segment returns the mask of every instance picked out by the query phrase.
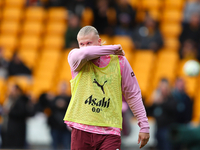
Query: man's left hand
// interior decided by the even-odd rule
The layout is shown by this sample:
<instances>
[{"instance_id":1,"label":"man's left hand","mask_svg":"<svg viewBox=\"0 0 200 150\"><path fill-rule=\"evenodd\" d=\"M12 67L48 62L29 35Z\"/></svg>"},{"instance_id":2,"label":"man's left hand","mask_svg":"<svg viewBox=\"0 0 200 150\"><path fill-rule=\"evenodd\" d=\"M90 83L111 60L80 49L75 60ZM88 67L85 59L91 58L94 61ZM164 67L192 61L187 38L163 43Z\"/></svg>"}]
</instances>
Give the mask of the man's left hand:
<instances>
[{"instance_id":1,"label":"man's left hand","mask_svg":"<svg viewBox=\"0 0 200 150\"><path fill-rule=\"evenodd\" d=\"M138 145L140 142L140 148L144 147L147 143L148 142L150 137L149 133L144 133L140 132L138 138Z\"/></svg>"}]
</instances>

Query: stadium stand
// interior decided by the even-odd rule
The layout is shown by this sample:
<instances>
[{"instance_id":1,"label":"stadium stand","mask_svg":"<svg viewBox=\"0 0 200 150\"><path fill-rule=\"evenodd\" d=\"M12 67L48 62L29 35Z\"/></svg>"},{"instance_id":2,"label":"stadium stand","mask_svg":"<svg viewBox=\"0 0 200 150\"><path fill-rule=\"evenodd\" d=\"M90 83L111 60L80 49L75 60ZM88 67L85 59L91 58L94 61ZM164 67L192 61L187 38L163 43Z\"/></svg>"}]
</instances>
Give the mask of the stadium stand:
<instances>
[{"instance_id":1,"label":"stadium stand","mask_svg":"<svg viewBox=\"0 0 200 150\"><path fill-rule=\"evenodd\" d=\"M27 66L33 70L33 78L31 82L23 78L15 79L0 79L0 103L3 103L6 91L6 82L12 83L15 82L20 84L28 93L32 93L36 98L42 93L49 90L56 91L55 88L60 81L65 81L69 82L71 78L70 68L67 59L70 49L64 50L64 35L67 29L68 24L68 15L69 11L63 7L52 7L46 9L38 6L25 7L25 0L8 0L0 1L0 29L0 46L5 49L5 57L9 60L14 52L18 51L21 58ZM183 11L186 0L129 0L132 7L137 10L136 20L140 23L143 19L147 10L152 17L160 23L159 27L163 35L164 42L164 46L158 53L154 53L150 50L138 50L134 49L134 44L130 37L126 36L117 36L99 35L106 44L121 44L138 80L143 96L148 97L151 91L153 91L161 78L165 77L169 79L172 86L176 76L181 76L185 79L187 87L187 91L190 96L194 98L194 120L197 121L200 116L199 110L200 108L200 94L195 93L200 93L198 89L199 77L186 77L182 71L183 64L187 60L180 60L179 57L178 52L181 45L178 38L182 30ZM91 25L93 20L94 15L91 8L86 7L82 14L81 25ZM107 12L110 24L115 24L115 11L111 9ZM147 97L147 103L149 103Z\"/></svg>"}]
</instances>

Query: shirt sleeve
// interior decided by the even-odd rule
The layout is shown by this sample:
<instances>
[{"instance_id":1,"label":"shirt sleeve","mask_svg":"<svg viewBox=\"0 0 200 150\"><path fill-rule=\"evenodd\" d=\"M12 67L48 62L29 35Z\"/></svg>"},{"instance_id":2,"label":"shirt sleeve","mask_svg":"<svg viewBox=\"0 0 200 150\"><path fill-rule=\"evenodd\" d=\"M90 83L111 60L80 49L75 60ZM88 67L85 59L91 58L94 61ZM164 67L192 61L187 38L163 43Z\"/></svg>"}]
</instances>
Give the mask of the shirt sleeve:
<instances>
[{"instance_id":1,"label":"shirt sleeve","mask_svg":"<svg viewBox=\"0 0 200 150\"><path fill-rule=\"evenodd\" d=\"M72 71L79 71L84 65L87 61L98 58L98 57L106 55L115 54L115 51L119 49L119 46L117 45L108 45L104 46L89 46L78 49L74 49L71 51L70 52L68 56L68 61Z\"/></svg>"},{"instance_id":2,"label":"shirt sleeve","mask_svg":"<svg viewBox=\"0 0 200 150\"><path fill-rule=\"evenodd\" d=\"M142 100L141 91L135 75L127 59L124 56L124 67L122 73L122 92L131 110L136 118L137 118L139 127L140 127L140 132L149 133L149 126L148 119L146 115L146 111Z\"/></svg>"}]
</instances>

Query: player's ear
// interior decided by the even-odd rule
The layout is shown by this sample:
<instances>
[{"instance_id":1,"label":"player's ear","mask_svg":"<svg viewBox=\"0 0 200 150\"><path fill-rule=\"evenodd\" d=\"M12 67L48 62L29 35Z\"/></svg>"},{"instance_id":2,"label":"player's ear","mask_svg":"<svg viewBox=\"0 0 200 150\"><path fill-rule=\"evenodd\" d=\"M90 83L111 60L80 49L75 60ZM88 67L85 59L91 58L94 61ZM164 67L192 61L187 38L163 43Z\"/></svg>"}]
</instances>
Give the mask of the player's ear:
<instances>
[{"instance_id":1,"label":"player's ear","mask_svg":"<svg viewBox=\"0 0 200 150\"><path fill-rule=\"evenodd\" d=\"M102 45L101 40L101 38L98 39L98 44L101 46Z\"/></svg>"}]
</instances>

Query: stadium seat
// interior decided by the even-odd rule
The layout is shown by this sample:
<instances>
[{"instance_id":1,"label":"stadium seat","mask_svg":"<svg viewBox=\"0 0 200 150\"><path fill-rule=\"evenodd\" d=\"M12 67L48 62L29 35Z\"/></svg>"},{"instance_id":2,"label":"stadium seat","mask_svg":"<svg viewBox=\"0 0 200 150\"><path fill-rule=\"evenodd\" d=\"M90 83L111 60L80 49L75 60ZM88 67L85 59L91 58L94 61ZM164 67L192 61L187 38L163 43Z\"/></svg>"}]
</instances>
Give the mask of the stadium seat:
<instances>
[{"instance_id":1,"label":"stadium seat","mask_svg":"<svg viewBox=\"0 0 200 150\"><path fill-rule=\"evenodd\" d=\"M134 44L131 38L132 37L126 36L114 36L113 39L113 44L121 44L122 47L125 52L125 53L129 51L129 52L134 50Z\"/></svg>"},{"instance_id":2,"label":"stadium seat","mask_svg":"<svg viewBox=\"0 0 200 150\"><path fill-rule=\"evenodd\" d=\"M175 9L170 10L172 9L165 9L167 10L163 10L162 16L162 20L160 21L165 22L176 22L174 23L178 22L176 23L181 23L181 22L183 18L183 12L179 10Z\"/></svg>"},{"instance_id":3,"label":"stadium seat","mask_svg":"<svg viewBox=\"0 0 200 150\"><path fill-rule=\"evenodd\" d=\"M46 80L45 78L43 79L35 79L34 77L33 83L30 89L31 96L32 94L37 100L42 93L50 91L50 90L52 86L52 80Z\"/></svg>"},{"instance_id":4,"label":"stadium seat","mask_svg":"<svg viewBox=\"0 0 200 150\"><path fill-rule=\"evenodd\" d=\"M94 15L92 9L88 7L87 8L86 7L82 13L82 17L80 18L82 18L81 23L82 26L91 25L92 24L94 19Z\"/></svg>"},{"instance_id":5,"label":"stadium seat","mask_svg":"<svg viewBox=\"0 0 200 150\"><path fill-rule=\"evenodd\" d=\"M188 62L188 59L187 59L184 59L180 60L180 61L178 65L180 66L178 66L177 75L180 76L186 76L183 71L183 67L187 60Z\"/></svg>"},{"instance_id":6,"label":"stadium seat","mask_svg":"<svg viewBox=\"0 0 200 150\"><path fill-rule=\"evenodd\" d=\"M160 59L162 61L167 61L165 62L170 61L170 64L172 61L172 63L176 62L179 58L179 56L178 52L174 51L176 52L172 51L159 51L157 55L158 59Z\"/></svg>"},{"instance_id":7,"label":"stadium seat","mask_svg":"<svg viewBox=\"0 0 200 150\"><path fill-rule=\"evenodd\" d=\"M44 49L41 54L40 59L44 60L42 59L46 60L49 59L47 60L52 59L54 60L55 58L56 60L59 59L61 52L57 51L53 49Z\"/></svg>"},{"instance_id":8,"label":"stadium seat","mask_svg":"<svg viewBox=\"0 0 200 150\"><path fill-rule=\"evenodd\" d=\"M46 32L47 35L51 35L62 36L64 35L67 29L67 25L66 22L60 22L52 21L47 23Z\"/></svg>"},{"instance_id":9,"label":"stadium seat","mask_svg":"<svg viewBox=\"0 0 200 150\"><path fill-rule=\"evenodd\" d=\"M177 52L175 51L160 51L157 56L155 69L154 80L152 86L154 89L157 86L161 78L167 78L171 84L172 83L173 83L176 77L176 71L178 66L179 60L179 56Z\"/></svg>"},{"instance_id":10,"label":"stadium seat","mask_svg":"<svg viewBox=\"0 0 200 150\"><path fill-rule=\"evenodd\" d=\"M58 21L56 22L60 21L63 22L64 21L65 22L67 20L68 14L67 8L66 10L64 7L52 7L51 9L50 7L47 13L49 22L50 21Z\"/></svg>"},{"instance_id":11,"label":"stadium seat","mask_svg":"<svg viewBox=\"0 0 200 150\"><path fill-rule=\"evenodd\" d=\"M62 55L58 71L58 81L56 82L65 81L69 83L72 78L71 74L71 70L69 65L68 60L67 58L70 51L71 50L66 50Z\"/></svg>"},{"instance_id":12,"label":"stadium seat","mask_svg":"<svg viewBox=\"0 0 200 150\"><path fill-rule=\"evenodd\" d=\"M161 6L162 2L161 0L150 0L152 1L146 0L141 0L141 3L142 9L147 10L157 9L157 10L161 8L162 4Z\"/></svg>"},{"instance_id":13,"label":"stadium seat","mask_svg":"<svg viewBox=\"0 0 200 150\"><path fill-rule=\"evenodd\" d=\"M34 83L32 89L33 95L38 96L43 92L51 90L53 85L54 85L54 80L56 80L57 71L59 66L61 51L49 50L45 49L47 50L43 50L40 56L39 58L38 56L38 62L36 67L35 65L34 74Z\"/></svg>"},{"instance_id":14,"label":"stadium seat","mask_svg":"<svg viewBox=\"0 0 200 150\"><path fill-rule=\"evenodd\" d=\"M24 76L11 76L13 77L9 77L7 80L7 84L9 85L13 84L11 85L16 84L19 86L20 86L23 91L23 92L27 93L30 89L30 87L32 83L32 79L28 77Z\"/></svg>"},{"instance_id":15,"label":"stadium seat","mask_svg":"<svg viewBox=\"0 0 200 150\"><path fill-rule=\"evenodd\" d=\"M165 10L166 9L177 9L182 10L184 6L185 2L185 0L174 0L176 1L172 0L165 0L164 3Z\"/></svg>"},{"instance_id":16,"label":"stadium seat","mask_svg":"<svg viewBox=\"0 0 200 150\"><path fill-rule=\"evenodd\" d=\"M14 52L13 50L8 50L8 49L4 51L4 55L5 59L10 60L11 60L12 57Z\"/></svg>"},{"instance_id":17,"label":"stadium seat","mask_svg":"<svg viewBox=\"0 0 200 150\"><path fill-rule=\"evenodd\" d=\"M20 23L17 21L2 21L0 26L0 30L1 34L3 34L17 36L17 35L19 32L20 28L18 27L20 27Z\"/></svg>"},{"instance_id":18,"label":"stadium seat","mask_svg":"<svg viewBox=\"0 0 200 150\"><path fill-rule=\"evenodd\" d=\"M39 58L37 59L39 60L37 66L38 67L35 67L34 75L35 77L46 76L50 77L51 76L55 74L56 73L56 69L57 69L60 56L61 53L58 51L52 51L48 50L50 51L45 50L47 51L42 51L42 52Z\"/></svg>"},{"instance_id":19,"label":"stadium seat","mask_svg":"<svg viewBox=\"0 0 200 150\"><path fill-rule=\"evenodd\" d=\"M199 86L198 81L198 77L191 77L187 76L183 76L181 77L185 80L186 84L186 91L191 98L195 98L197 89L198 89L198 84Z\"/></svg>"},{"instance_id":20,"label":"stadium seat","mask_svg":"<svg viewBox=\"0 0 200 150\"><path fill-rule=\"evenodd\" d=\"M1 78L0 79L0 104L2 105L4 102L6 94L6 83L5 79Z\"/></svg>"},{"instance_id":21,"label":"stadium seat","mask_svg":"<svg viewBox=\"0 0 200 150\"><path fill-rule=\"evenodd\" d=\"M40 22L45 20L46 16L46 12L44 8L42 7L28 7L25 9L24 20L29 21L38 21Z\"/></svg>"},{"instance_id":22,"label":"stadium seat","mask_svg":"<svg viewBox=\"0 0 200 150\"><path fill-rule=\"evenodd\" d=\"M195 97L197 92L196 92L198 84L198 76L196 77L190 77L186 75L183 71L184 64L187 63L185 62L189 60L187 59L183 59L179 62L178 66L177 75L181 77L185 80L186 84L186 90L189 95L193 98Z\"/></svg>"},{"instance_id":23,"label":"stadium seat","mask_svg":"<svg viewBox=\"0 0 200 150\"><path fill-rule=\"evenodd\" d=\"M1 45L4 49L5 48L6 51L7 49L12 51L15 50L15 49L17 45L17 37L12 35L7 35L4 34L0 35L0 47Z\"/></svg>"},{"instance_id":24,"label":"stadium seat","mask_svg":"<svg viewBox=\"0 0 200 150\"><path fill-rule=\"evenodd\" d=\"M182 29L182 25L179 23L166 23L162 22L161 26L160 24L160 29L162 34L164 38L178 38L180 36Z\"/></svg>"},{"instance_id":25,"label":"stadium seat","mask_svg":"<svg viewBox=\"0 0 200 150\"><path fill-rule=\"evenodd\" d=\"M63 36L48 35L45 36L47 37L44 37L43 45L42 45L44 49L53 49L62 50L64 48L65 42Z\"/></svg>"},{"instance_id":26,"label":"stadium seat","mask_svg":"<svg viewBox=\"0 0 200 150\"><path fill-rule=\"evenodd\" d=\"M26 21L23 25L22 30L22 34L31 35L39 36L43 33L43 29L44 27L43 23L39 22L31 21Z\"/></svg>"},{"instance_id":27,"label":"stadium seat","mask_svg":"<svg viewBox=\"0 0 200 150\"><path fill-rule=\"evenodd\" d=\"M105 34L104 35L100 35L101 41L102 39L102 44L105 45L112 45L113 44L113 40L112 37L109 36Z\"/></svg>"},{"instance_id":28,"label":"stadium seat","mask_svg":"<svg viewBox=\"0 0 200 150\"><path fill-rule=\"evenodd\" d=\"M3 10L2 14L2 18L4 21L8 21L6 20L11 21L20 21L22 18L22 9L13 7L5 7Z\"/></svg>"},{"instance_id":29,"label":"stadium seat","mask_svg":"<svg viewBox=\"0 0 200 150\"><path fill-rule=\"evenodd\" d=\"M139 85L140 86L143 97L148 97L150 89L151 81L150 83L151 79L154 65L155 57L156 56L153 51L149 50L136 50L132 59L133 59L133 61L131 65L138 81Z\"/></svg>"},{"instance_id":30,"label":"stadium seat","mask_svg":"<svg viewBox=\"0 0 200 150\"><path fill-rule=\"evenodd\" d=\"M18 52L19 56L22 60L29 68L34 69L34 67L37 63L38 51L34 49L29 49L25 48L27 49L20 49Z\"/></svg>"},{"instance_id":31,"label":"stadium seat","mask_svg":"<svg viewBox=\"0 0 200 150\"><path fill-rule=\"evenodd\" d=\"M193 117L192 121L197 124L199 124L200 120L200 110L199 112L200 108L200 92L199 87L196 91L197 94L193 102Z\"/></svg>"},{"instance_id":32,"label":"stadium seat","mask_svg":"<svg viewBox=\"0 0 200 150\"><path fill-rule=\"evenodd\" d=\"M68 81L68 82L72 79L70 67L67 65L63 65L62 69L60 69L59 80L62 81L60 80Z\"/></svg>"},{"instance_id":33,"label":"stadium seat","mask_svg":"<svg viewBox=\"0 0 200 150\"><path fill-rule=\"evenodd\" d=\"M41 40L39 36L34 36L36 35L32 36L34 35L23 35L20 40L19 43L19 48L22 49L26 49L24 48L31 49L38 49L39 48L41 44Z\"/></svg>"},{"instance_id":34,"label":"stadium seat","mask_svg":"<svg viewBox=\"0 0 200 150\"><path fill-rule=\"evenodd\" d=\"M0 20L2 20L2 12L0 10ZM1 5L1 1L0 4L0 9L2 6Z\"/></svg>"},{"instance_id":35,"label":"stadium seat","mask_svg":"<svg viewBox=\"0 0 200 150\"><path fill-rule=\"evenodd\" d=\"M0 0L0 8L4 7L3 6L3 0Z\"/></svg>"},{"instance_id":36,"label":"stadium seat","mask_svg":"<svg viewBox=\"0 0 200 150\"><path fill-rule=\"evenodd\" d=\"M178 39L176 38L164 38L164 47L163 48L172 50L173 51L178 51L180 47L180 43Z\"/></svg>"},{"instance_id":37,"label":"stadium seat","mask_svg":"<svg viewBox=\"0 0 200 150\"><path fill-rule=\"evenodd\" d=\"M137 8L141 7L140 2L141 1L135 0L130 0L128 1L129 3L133 8L133 9L137 9Z\"/></svg>"},{"instance_id":38,"label":"stadium seat","mask_svg":"<svg viewBox=\"0 0 200 150\"><path fill-rule=\"evenodd\" d=\"M21 7L25 6L26 0L4 0L5 2L4 3L4 7L12 7L23 8Z\"/></svg>"},{"instance_id":39,"label":"stadium seat","mask_svg":"<svg viewBox=\"0 0 200 150\"><path fill-rule=\"evenodd\" d=\"M160 10L154 9L150 10L149 9L149 14L155 21L159 22L161 17L161 15Z\"/></svg>"}]
</instances>

